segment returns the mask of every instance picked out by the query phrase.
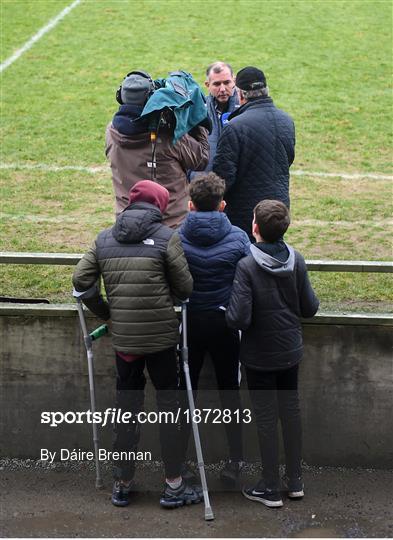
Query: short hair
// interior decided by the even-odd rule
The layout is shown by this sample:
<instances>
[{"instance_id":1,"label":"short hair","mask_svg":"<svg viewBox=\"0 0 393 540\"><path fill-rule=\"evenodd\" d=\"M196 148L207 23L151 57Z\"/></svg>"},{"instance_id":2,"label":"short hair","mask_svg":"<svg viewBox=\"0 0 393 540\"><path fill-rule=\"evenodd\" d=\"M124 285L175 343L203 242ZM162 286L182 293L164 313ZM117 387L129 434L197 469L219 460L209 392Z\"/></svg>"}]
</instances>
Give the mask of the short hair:
<instances>
[{"instance_id":1,"label":"short hair","mask_svg":"<svg viewBox=\"0 0 393 540\"><path fill-rule=\"evenodd\" d=\"M231 65L227 63L221 62L223 61L217 61L212 63L207 67L206 72L206 77L209 78L210 74L213 70L214 73L219 73L224 70L222 69L228 68L230 72L232 77L233 77L233 70Z\"/></svg>"},{"instance_id":2,"label":"short hair","mask_svg":"<svg viewBox=\"0 0 393 540\"><path fill-rule=\"evenodd\" d=\"M253 99L269 97L269 89L267 85L263 88L251 90L242 90L240 89L242 93L244 98L248 100Z\"/></svg>"},{"instance_id":3,"label":"short hair","mask_svg":"<svg viewBox=\"0 0 393 540\"><path fill-rule=\"evenodd\" d=\"M281 238L284 235L288 228L290 223L290 215L287 207L282 201L265 199L259 202L254 209L254 216L255 222L258 226L260 234L265 241L270 242L274 242Z\"/></svg>"},{"instance_id":4,"label":"short hair","mask_svg":"<svg viewBox=\"0 0 393 540\"><path fill-rule=\"evenodd\" d=\"M218 209L224 195L225 189L225 181L213 172L209 172L209 173L199 176L191 182L189 191L191 200L197 211L214 211Z\"/></svg>"}]
</instances>

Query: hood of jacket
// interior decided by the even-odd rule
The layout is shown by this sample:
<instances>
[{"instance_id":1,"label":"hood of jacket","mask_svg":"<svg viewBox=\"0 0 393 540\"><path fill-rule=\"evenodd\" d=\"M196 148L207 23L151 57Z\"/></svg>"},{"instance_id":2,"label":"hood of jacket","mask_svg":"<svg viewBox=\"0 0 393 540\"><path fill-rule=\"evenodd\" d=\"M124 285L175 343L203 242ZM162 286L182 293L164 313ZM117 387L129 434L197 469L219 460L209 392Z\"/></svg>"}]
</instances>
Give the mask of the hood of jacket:
<instances>
[{"instance_id":1,"label":"hood of jacket","mask_svg":"<svg viewBox=\"0 0 393 540\"><path fill-rule=\"evenodd\" d=\"M108 128L110 132L110 136L115 144L120 147L133 150L133 149L137 150L144 149L150 141L150 134L146 130L140 133L134 133L133 135L129 135L123 134L116 129L112 122Z\"/></svg>"},{"instance_id":2,"label":"hood of jacket","mask_svg":"<svg viewBox=\"0 0 393 540\"><path fill-rule=\"evenodd\" d=\"M119 134L128 137L148 132L148 125L146 120L140 118L143 108L142 106L132 105L120 105L118 112L114 116L112 120L112 125Z\"/></svg>"},{"instance_id":3,"label":"hood of jacket","mask_svg":"<svg viewBox=\"0 0 393 540\"><path fill-rule=\"evenodd\" d=\"M192 211L188 213L184 222L181 227L181 232L190 243L202 246L209 246L218 242L231 231L232 226L228 218L225 213L217 211L205 212Z\"/></svg>"},{"instance_id":4,"label":"hood of jacket","mask_svg":"<svg viewBox=\"0 0 393 540\"><path fill-rule=\"evenodd\" d=\"M162 215L159 209L155 206L149 203L136 202L130 205L117 217L116 222L112 229L112 236L120 243L139 243L145 240L159 228L162 220Z\"/></svg>"},{"instance_id":5,"label":"hood of jacket","mask_svg":"<svg viewBox=\"0 0 393 540\"><path fill-rule=\"evenodd\" d=\"M270 249L269 246L273 246L273 244L267 244L266 249L271 252L268 253L256 245L251 245L251 255L259 266L265 271L279 277L286 277L294 272L295 258L295 252L293 248L284 242L283 241L275 243L277 248ZM287 251L286 256L285 254L284 247ZM276 257L272 255L276 251Z\"/></svg>"}]
</instances>

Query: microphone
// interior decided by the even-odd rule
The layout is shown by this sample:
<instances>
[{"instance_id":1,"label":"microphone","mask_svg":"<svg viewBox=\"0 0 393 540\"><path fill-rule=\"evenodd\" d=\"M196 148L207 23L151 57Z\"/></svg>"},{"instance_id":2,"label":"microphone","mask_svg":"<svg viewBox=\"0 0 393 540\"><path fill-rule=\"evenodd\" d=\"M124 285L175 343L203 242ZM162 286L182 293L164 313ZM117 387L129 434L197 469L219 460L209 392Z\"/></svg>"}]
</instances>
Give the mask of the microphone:
<instances>
[{"instance_id":1,"label":"microphone","mask_svg":"<svg viewBox=\"0 0 393 540\"><path fill-rule=\"evenodd\" d=\"M229 121L228 119L231 113L230 112L226 112L221 115L221 122L222 126L225 126Z\"/></svg>"}]
</instances>

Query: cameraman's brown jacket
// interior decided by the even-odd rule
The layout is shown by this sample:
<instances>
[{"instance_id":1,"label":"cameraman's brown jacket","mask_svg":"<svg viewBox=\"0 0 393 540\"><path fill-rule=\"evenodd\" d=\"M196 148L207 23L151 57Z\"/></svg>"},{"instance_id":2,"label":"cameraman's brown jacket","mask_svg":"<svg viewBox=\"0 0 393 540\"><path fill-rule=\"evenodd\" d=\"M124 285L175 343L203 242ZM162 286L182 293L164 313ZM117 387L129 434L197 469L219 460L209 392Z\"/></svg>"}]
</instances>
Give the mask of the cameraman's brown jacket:
<instances>
[{"instance_id":1,"label":"cameraman's brown jacket","mask_svg":"<svg viewBox=\"0 0 393 540\"><path fill-rule=\"evenodd\" d=\"M173 146L172 141L172 134L163 130L158 134L156 150L156 181L168 189L170 196L168 207L163 217L163 223L173 228L177 228L183 220L187 213L188 191L188 182L186 173L189 169L199 171L205 168L209 159L209 146L206 129L202 127L196 127L193 132L194 136L186 134ZM106 155L110 161L116 204L116 213L118 214L128 206L128 194L131 187L140 180L151 179L152 165L152 146L149 132L130 135L125 135L116 130L111 123L106 129Z\"/></svg>"}]
</instances>

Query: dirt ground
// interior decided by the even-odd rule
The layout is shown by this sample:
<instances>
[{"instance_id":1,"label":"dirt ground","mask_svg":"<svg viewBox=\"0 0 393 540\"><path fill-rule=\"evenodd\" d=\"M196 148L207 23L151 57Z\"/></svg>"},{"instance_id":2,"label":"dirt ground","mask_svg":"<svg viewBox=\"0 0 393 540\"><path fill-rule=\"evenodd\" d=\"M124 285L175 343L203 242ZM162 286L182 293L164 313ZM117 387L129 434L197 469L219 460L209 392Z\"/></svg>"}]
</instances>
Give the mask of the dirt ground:
<instances>
[{"instance_id":1,"label":"dirt ground","mask_svg":"<svg viewBox=\"0 0 393 540\"><path fill-rule=\"evenodd\" d=\"M158 504L162 483L162 474L159 466L142 467L138 471L131 505L125 508L115 508L110 504L111 486L110 466L104 465L104 489L96 490L94 486L95 474L91 464L55 464L44 468L40 462L11 460L0 460L1 517L0 530L2 537L233 537L305 537L309 538L334 537L352 538L373 537L392 537L392 499L393 471L358 470L306 467L304 473L306 497L301 501L285 500L282 509L269 509L260 504L245 499L238 490L224 491L218 477L218 467L208 467L208 479L215 521L205 522L203 504L172 510L161 509ZM257 471L250 465L243 474L242 484L252 483Z\"/></svg>"}]
</instances>

